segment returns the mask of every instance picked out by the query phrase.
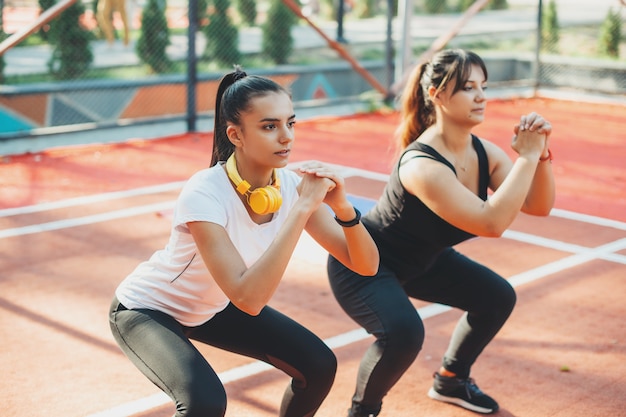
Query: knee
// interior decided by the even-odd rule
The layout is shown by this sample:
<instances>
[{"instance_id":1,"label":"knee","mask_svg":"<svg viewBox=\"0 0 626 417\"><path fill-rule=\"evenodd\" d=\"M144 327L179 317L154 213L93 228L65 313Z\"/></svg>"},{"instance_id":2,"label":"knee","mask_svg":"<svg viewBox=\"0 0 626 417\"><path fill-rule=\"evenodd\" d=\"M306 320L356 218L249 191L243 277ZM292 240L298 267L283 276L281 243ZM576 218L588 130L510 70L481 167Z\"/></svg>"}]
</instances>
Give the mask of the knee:
<instances>
[{"instance_id":1,"label":"knee","mask_svg":"<svg viewBox=\"0 0 626 417\"><path fill-rule=\"evenodd\" d=\"M226 395L224 391L220 393L203 391L202 394L198 393L190 396L189 400L184 403L182 402L177 402L176 407L177 410L176 417L223 417L226 412L226 406L227 402Z\"/></svg>"},{"instance_id":2,"label":"knee","mask_svg":"<svg viewBox=\"0 0 626 417\"><path fill-rule=\"evenodd\" d=\"M507 316L511 313L516 303L517 299L516 293L514 289L507 280L505 281L505 285L503 285L499 293L494 299L494 304L500 314L503 314Z\"/></svg>"},{"instance_id":3,"label":"knee","mask_svg":"<svg viewBox=\"0 0 626 417\"><path fill-rule=\"evenodd\" d=\"M417 315L412 317L399 317L393 320L386 322L383 332L380 336L377 336L378 342L384 344L385 349L394 349L397 353L404 352L415 355L421 350L424 339L424 328L422 322Z\"/></svg>"},{"instance_id":4,"label":"knee","mask_svg":"<svg viewBox=\"0 0 626 417\"><path fill-rule=\"evenodd\" d=\"M331 349L326 347L323 349L319 350L318 354L310 360L308 368L309 370L306 376L307 386L315 380L315 384L331 386L333 382L336 374L338 364L337 363L337 358Z\"/></svg>"},{"instance_id":5,"label":"knee","mask_svg":"<svg viewBox=\"0 0 626 417\"><path fill-rule=\"evenodd\" d=\"M508 319L512 312L516 303L517 297L514 289L507 281L503 280L503 284L498 287L496 291L492 292L487 299L474 309L468 311L469 315L490 317L492 319L501 322L503 322Z\"/></svg>"},{"instance_id":6,"label":"knee","mask_svg":"<svg viewBox=\"0 0 626 417\"><path fill-rule=\"evenodd\" d=\"M324 369L327 374L334 376L336 372L338 364L337 363L337 359L335 355L330 348L329 348L323 356L320 361L321 365L321 369Z\"/></svg>"}]
</instances>

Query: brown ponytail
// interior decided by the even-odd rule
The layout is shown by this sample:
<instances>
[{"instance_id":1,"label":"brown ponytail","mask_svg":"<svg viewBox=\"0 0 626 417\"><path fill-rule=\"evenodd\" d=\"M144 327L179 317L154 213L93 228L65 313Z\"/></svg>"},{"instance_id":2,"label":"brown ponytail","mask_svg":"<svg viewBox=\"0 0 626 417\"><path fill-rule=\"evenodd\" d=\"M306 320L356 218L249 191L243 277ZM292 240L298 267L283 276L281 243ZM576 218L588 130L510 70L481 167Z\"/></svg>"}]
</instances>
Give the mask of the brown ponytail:
<instances>
[{"instance_id":1,"label":"brown ponytail","mask_svg":"<svg viewBox=\"0 0 626 417\"><path fill-rule=\"evenodd\" d=\"M400 150L405 148L422 134L434 121L434 117L430 118L428 116L433 110L432 106L420 85L424 73L429 63L426 62L414 68L409 77L403 93L401 97L401 121L396 131L396 135L397 145Z\"/></svg>"},{"instance_id":2,"label":"brown ponytail","mask_svg":"<svg viewBox=\"0 0 626 417\"><path fill-rule=\"evenodd\" d=\"M438 91L444 90L450 82L454 82L453 94L463 88L470 74L472 65L477 65L482 69L486 80L488 75L484 61L475 53L459 49L448 49L439 52L433 56L431 60L414 68L407 81L401 97L401 120L395 135L398 150L402 151L411 143L418 139L422 133L436 122L436 112L428 94L429 89L434 86Z\"/></svg>"}]
</instances>

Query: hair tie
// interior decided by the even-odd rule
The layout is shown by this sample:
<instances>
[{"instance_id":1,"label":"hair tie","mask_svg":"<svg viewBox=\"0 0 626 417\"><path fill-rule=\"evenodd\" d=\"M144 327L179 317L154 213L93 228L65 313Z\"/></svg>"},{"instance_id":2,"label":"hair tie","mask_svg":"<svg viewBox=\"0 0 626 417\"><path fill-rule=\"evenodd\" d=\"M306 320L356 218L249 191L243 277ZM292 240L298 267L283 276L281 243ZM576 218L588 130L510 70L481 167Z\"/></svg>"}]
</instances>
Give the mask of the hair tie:
<instances>
[{"instance_id":1,"label":"hair tie","mask_svg":"<svg viewBox=\"0 0 626 417\"><path fill-rule=\"evenodd\" d=\"M235 67L235 71L233 75L233 82L239 81L247 76L247 73L242 70L241 67L237 66Z\"/></svg>"}]
</instances>

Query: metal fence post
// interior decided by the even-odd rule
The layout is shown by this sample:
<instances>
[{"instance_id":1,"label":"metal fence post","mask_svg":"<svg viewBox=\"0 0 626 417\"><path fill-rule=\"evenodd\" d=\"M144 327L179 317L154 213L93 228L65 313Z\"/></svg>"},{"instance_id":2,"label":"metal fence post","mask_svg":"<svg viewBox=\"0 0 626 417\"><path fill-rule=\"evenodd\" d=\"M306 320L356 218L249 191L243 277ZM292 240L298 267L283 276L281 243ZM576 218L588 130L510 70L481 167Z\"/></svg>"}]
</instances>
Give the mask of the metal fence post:
<instances>
[{"instance_id":1,"label":"metal fence post","mask_svg":"<svg viewBox=\"0 0 626 417\"><path fill-rule=\"evenodd\" d=\"M394 55L393 32L392 28L393 24L394 12L393 8L394 4L394 0L387 0L387 14L386 37L386 47L385 53L386 57L385 62L387 83L386 86L387 91L389 91L394 81L394 72L393 68L394 62ZM388 93L384 100L391 101L392 96Z\"/></svg>"},{"instance_id":2,"label":"metal fence post","mask_svg":"<svg viewBox=\"0 0 626 417\"><path fill-rule=\"evenodd\" d=\"M197 71L196 44L196 37L198 22L198 0L190 0L188 8L188 40L187 63L187 132L196 132L196 126L197 116L196 105Z\"/></svg>"},{"instance_id":3,"label":"metal fence post","mask_svg":"<svg viewBox=\"0 0 626 417\"><path fill-rule=\"evenodd\" d=\"M343 24L344 20L345 12L345 5L344 0L338 0L337 19L337 30L336 41L345 44L349 42L347 40L344 36Z\"/></svg>"},{"instance_id":4,"label":"metal fence post","mask_svg":"<svg viewBox=\"0 0 626 417\"><path fill-rule=\"evenodd\" d=\"M533 94L535 96L537 95L537 91L540 85L540 54L542 43L543 38L542 31L542 23L543 17L542 13L543 11L542 0L538 0L537 22L536 37L535 62L534 60L533 77L534 77L533 84L534 89Z\"/></svg>"}]
</instances>

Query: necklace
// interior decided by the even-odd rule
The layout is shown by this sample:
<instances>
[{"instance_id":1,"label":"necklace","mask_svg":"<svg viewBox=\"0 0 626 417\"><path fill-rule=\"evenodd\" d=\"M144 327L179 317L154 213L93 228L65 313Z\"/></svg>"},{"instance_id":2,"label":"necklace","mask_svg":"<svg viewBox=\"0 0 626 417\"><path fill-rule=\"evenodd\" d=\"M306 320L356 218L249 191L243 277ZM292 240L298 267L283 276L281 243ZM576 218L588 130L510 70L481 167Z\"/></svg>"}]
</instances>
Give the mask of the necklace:
<instances>
[{"instance_id":1,"label":"necklace","mask_svg":"<svg viewBox=\"0 0 626 417\"><path fill-rule=\"evenodd\" d=\"M462 166L457 160L455 156L454 162L454 166L463 171L464 172L466 172L467 158L468 154L467 147L466 149L463 158L463 162Z\"/></svg>"},{"instance_id":2,"label":"necklace","mask_svg":"<svg viewBox=\"0 0 626 417\"><path fill-rule=\"evenodd\" d=\"M458 146L450 147L445 139L442 134L441 140L442 142L442 146L445 151L444 158L446 158L448 162L451 162L455 170L465 172L467 171L469 149L473 147L471 136L467 139L469 140L464 143L464 146L461 157L459 157L459 153L452 150L458 148ZM454 144L457 140L453 140L449 143ZM459 143L455 144L459 146Z\"/></svg>"}]
</instances>

